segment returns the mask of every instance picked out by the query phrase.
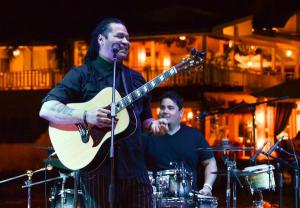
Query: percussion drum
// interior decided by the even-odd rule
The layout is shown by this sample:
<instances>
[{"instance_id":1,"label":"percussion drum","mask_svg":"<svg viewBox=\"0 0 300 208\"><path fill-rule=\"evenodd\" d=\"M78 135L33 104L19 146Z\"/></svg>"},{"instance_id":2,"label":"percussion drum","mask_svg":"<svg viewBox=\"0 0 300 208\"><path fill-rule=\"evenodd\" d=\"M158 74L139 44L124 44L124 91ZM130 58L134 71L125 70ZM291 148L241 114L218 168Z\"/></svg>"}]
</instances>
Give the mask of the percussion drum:
<instances>
[{"instance_id":1,"label":"percussion drum","mask_svg":"<svg viewBox=\"0 0 300 208\"><path fill-rule=\"evenodd\" d=\"M62 203L61 192L60 190L56 191L56 187L54 191L54 189L51 189L50 206L52 208L62 208L60 207L69 208L73 208L74 194L74 190L72 189L65 189L64 191L63 206L61 206ZM77 204L76 208L80 208L84 207L83 204L83 200L82 193L79 189L77 197L78 196Z\"/></svg>"},{"instance_id":2,"label":"percussion drum","mask_svg":"<svg viewBox=\"0 0 300 208\"><path fill-rule=\"evenodd\" d=\"M157 208L189 208L189 206L185 198L181 197L170 197L168 198L163 198L158 201L157 202Z\"/></svg>"},{"instance_id":3,"label":"percussion drum","mask_svg":"<svg viewBox=\"0 0 300 208\"><path fill-rule=\"evenodd\" d=\"M251 191L252 195L255 191L259 191L269 189L275 190L275 183L273 171L274 167L273 165L269 165L263 164L264 165L259 165L247 167L242 171L247 171L253 173L253 175L250 175L244 176L245 181L248 188Z\"/></svg>"},{"instance_id":4,"label":"percussion drum","mask_svg":"<svg viewBox=\"0 0 300 208\"><path fill-rule=\"evenodd\" d=\"M157 172L156 181L156 186L157 192L159 192L162 197L187 197L190 191L191 191L192 183L192 175L189 173L184 169L172 169L170 170L166 170Z\"/></svg>"},{"instance_id":5,"label":"percussion drum","mask_svg":"<svg viewBox=\"0 0 300 208\"><path fill-rule=\"evenodd\" d=\"M188 203L189 207L198 208L217 208L218 206L218 199L216 197L210 196L201 195L201 194L197 192L192 192L194 193L190 193L189 196Z\"/></svg>"}]
</instances>

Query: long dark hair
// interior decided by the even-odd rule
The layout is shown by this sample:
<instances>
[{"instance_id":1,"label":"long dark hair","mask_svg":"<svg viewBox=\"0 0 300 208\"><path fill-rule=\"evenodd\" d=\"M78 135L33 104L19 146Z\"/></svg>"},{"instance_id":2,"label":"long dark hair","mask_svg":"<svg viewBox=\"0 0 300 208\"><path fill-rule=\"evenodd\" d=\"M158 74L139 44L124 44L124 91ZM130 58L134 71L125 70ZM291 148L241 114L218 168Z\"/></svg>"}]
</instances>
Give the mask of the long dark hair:
<instances>
[{"instance_id":1,"label":"long dark hair","mask_svg":"<svg viewBox=\"0 0 300 208\"><path fill-rule=\"evenodd\" d=\"M95 28L92 33L89 48L85 57L85 63L89 63L94 60L99 56L99 47L98 38L99 34L103 35L106 39L108 34L111 30L110 24L112 23L116 23L120 24L125 25L123 21L119 19L115 18L107 18L103 20L95 27Z\"/></svg>"}]
</instances>

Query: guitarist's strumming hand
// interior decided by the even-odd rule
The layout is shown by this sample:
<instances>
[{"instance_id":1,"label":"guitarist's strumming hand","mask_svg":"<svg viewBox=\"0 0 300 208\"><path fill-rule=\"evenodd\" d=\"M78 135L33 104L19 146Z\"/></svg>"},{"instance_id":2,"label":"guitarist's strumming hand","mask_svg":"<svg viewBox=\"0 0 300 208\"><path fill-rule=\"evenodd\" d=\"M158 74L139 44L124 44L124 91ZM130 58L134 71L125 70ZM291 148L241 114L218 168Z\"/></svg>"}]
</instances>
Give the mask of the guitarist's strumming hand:
<instances>
[{"instance_id":1,"label":"guitarist's strumming hand","mask_svg":"<svg viewBox=\"0 0 300 208\"><path fill-rule=\"evenodd\" d=\"M166 134L169 130L168 126L168 122L167 119L163 118L161 118L157 120L153 120L150 127L150 131L153 135L157 136L161 136Z\"/></svg>"},{"instance_id":2,"label":"guitarist's strumming hand","mask_svg":"<svg viewBox=\"0 0 300 208\"><path fill-rule=\"evenodd\" d=\"M86 119L87 123L98 127L100 128L107 127L111 127L111 118L109 118L109 116L111 112L110 110L103 108L98 108L100 109L92 110L91 110L87 112ZM118 119L116 116L115 124L117 123Z\"/></svg>"}]
</instances>

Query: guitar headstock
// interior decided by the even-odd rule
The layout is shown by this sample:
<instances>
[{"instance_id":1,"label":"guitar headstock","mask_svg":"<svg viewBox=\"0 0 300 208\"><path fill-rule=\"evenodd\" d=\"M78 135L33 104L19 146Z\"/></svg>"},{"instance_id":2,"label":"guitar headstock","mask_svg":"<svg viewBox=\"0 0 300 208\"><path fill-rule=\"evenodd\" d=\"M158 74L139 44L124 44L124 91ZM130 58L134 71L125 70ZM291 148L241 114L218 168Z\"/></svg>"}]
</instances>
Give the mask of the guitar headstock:
<instances>
[{"instance_id":1,"label":"guitar headstock","mask_svg":"<svg viewBox=\"0 0 300 208\"><path fill-rule=\"evenodd\" d=\"M204 62L205 52L206 51L197 51L193 48L192 50L191 48L191 55L187 58L185 58L182 62L178 63L175 67L176 67L177 71L188 71L200 66L202 66Z\"/></svg>"}]
</instances>

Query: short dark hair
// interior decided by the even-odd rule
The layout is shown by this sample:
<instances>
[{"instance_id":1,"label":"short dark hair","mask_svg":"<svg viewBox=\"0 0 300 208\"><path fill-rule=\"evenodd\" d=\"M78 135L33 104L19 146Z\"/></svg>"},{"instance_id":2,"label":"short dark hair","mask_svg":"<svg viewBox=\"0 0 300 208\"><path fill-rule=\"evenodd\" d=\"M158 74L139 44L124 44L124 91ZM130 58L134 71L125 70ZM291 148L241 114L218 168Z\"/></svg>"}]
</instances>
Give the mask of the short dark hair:
<instances>
[{"instance_id":1,"label":"short dark hair","mask_svg":"<svg viewBox=\"0 0 300 208\"><path fill-rule=\"evenodd\" d=\"M160 96L159 100L161 103L163 99L168 98L172 100L177 105L180 111L183 107L183 98L177 93L173 91L168 91L164 93Z\"/></svg>"},{"instance_id":2,"label":"short dark hair","mask_svg":"<svg viewBox=\"0 0 300 208\"><path fill-rule=\"evenodd\" d=\"M98 38L99 34L103 35L106 39L109 32L111 32L111 28L110 25L111 23L115 23L125 25L123 21L119 19L115 18L107 18L103 20L95 27L95 28L92 33L91 38L90 44L86 55L85 58L85 63L87 63L96 59L99 55L99 47Z\"/></svg>"}]
</instances>

